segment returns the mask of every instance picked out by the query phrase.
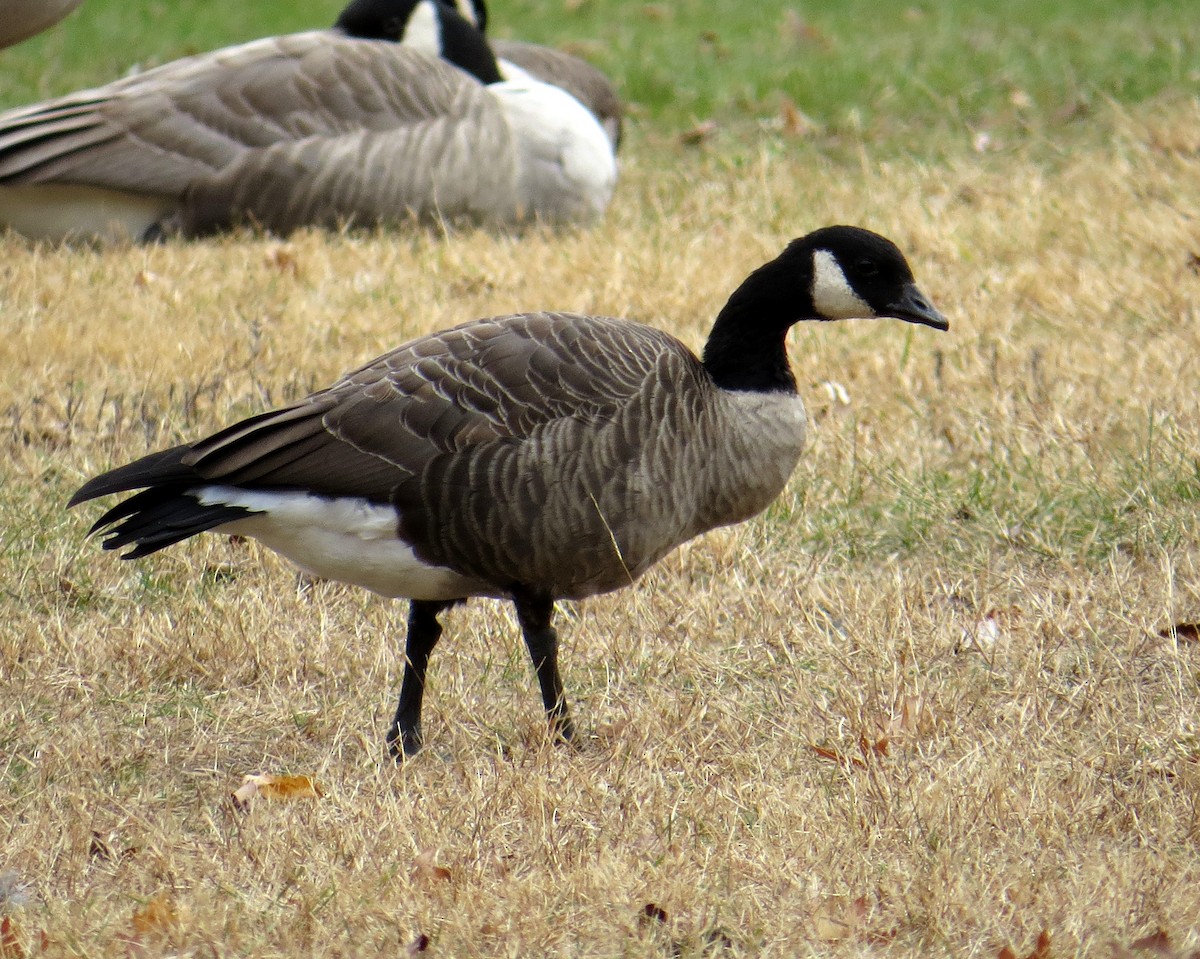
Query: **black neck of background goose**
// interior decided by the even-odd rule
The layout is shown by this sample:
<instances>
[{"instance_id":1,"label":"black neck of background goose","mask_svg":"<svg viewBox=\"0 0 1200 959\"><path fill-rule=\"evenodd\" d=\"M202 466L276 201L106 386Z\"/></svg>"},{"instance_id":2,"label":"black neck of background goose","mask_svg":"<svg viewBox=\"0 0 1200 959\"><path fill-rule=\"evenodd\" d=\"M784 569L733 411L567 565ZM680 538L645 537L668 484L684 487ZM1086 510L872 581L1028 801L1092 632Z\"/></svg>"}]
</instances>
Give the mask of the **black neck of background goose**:
<instances>
[{"instance_id":1,"label":"black neck of background goose","mask_svg":"<svg viewBox=\"0 0 1200 959\"><path fill-rule=\"evenodd\" d=\"M485 84L499 82L502 78L494 55L481 31L461 16L453 5L440 2L436 4L441 32L442 58L471 74ZM342 12L333 26L351 38L400 42L417 3L412 0L353 0Z\"/></svg>"},{"instance_id":2,"label":"black neck of background goose","mask_svg":"<svg viewBox=\"0 0 1200 959\"><path fill-rule=\"evenodd\" d=\"M485 84L500 82L503 78L501 74L494 54L481 31L461 16L455 9L442 7L442 30L443 58L471 74Z\"/></svg>"},{"instance_id":3,"label":"black neck of background goose","mask_svg":"<svg viewBox=\"0 0 1200 959\"><path fill-rule=\"evenodd\" d=\"M470 8L470 16L463 12L461 5L453 0L441 0L442 3L461 15L470 22L482 33L486 35L486 31L488 20L488 12L484 0L470 0L464 5Z\"/></svg>"},{"instance_id":4,"label":"black neck of background goose","mask_svg":"<svg viewBox=\"0 0 1200 959\"><path fill-rule=\"evenodd\" d=\"M357 39L399 41L415 6L414 0L402 0L398 3L394 0L353 0L340 14L333 28Z\"/></svg>"},{"instance_id":5,"label":"black neck of background goose","mask_svg":"<svg viewBox=\"0 0 1200 959\"><path fill-rule=\"evenodd\" d=\"M807 257L796 255L790 249L781 256L753 272L732 295L717 317L703 352L703 364L718 387L729 390L752 392L797 392L797 385L786 354L786 333L797 320L816 317L807 293L809 287Z\"/></svg>"}]
</instances>

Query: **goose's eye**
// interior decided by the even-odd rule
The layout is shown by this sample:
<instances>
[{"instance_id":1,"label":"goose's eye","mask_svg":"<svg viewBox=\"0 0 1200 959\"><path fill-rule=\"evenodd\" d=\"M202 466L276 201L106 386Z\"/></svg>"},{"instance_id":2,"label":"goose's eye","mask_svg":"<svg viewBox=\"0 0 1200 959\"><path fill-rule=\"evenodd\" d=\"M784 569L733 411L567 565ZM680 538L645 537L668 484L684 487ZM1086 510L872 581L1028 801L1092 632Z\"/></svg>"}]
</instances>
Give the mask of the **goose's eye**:
<instances>
[{"instance_id":1,"label":"goose's eye","mask_svg":"<svg viewBox=\"0 0 1200 959\"><path fill-rule=\"evenodd\" d=\"M857 271L861 276L868 277L876 276L879 272L879 268L875 262L871 260L860 260L856 265Z\"/></svg>"}]
</instances>

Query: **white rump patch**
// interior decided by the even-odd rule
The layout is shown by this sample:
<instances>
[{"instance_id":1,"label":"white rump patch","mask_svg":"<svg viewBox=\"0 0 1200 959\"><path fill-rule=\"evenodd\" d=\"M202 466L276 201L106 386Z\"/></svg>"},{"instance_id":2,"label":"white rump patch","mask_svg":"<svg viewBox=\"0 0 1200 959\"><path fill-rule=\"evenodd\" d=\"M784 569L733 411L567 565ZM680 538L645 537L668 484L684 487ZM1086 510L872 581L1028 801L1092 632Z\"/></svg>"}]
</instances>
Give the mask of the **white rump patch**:
<instances>
[{"instance_id":1,"label":"white rump patch","mask_svg":"<svg viewBox=\"0 0 1200 959\"><path fill-rule=\"evenodd\" d=\"M387 597L432 600L455 599L471 595L482 595L479 584L443 567L429 565L419 560L411 548L397 537L398 517L394 509L357 498L326 498L303 492L253 491L217 485L195 488L190 493L203 505L239 506L254 511L254 515L221 525L216 531L253 537L314 576L354 584Z\"/></svg>"},{"instance_id":2,"label":"white rump patch","mask_svg":"<svg viewBox=\"0 0 1200 959\"><path fill-rule=\"evenodd\" d=\"M876 312L860 297L853 290L836 258L828 250L816 250L813 254L813 274L811 298L816 311L825 318L832 320L856 318L871 318L877 316Z\"/></svg>"},{"instance_id":3,"label":"white rump patch","mask_svg":"<svg viewBox=\"0 0 1200 959\"><path fill-rule=\"evenodd\" d=\"M433 0L422 0L413 9L405 28L402 38L403 46L440 58L443 52L440 20L434 6Z\"/></svg>"},{"instance_id":4,"label":"white rump patch","mask_svg":"<svg viewBox=\"0 0 1200 959\"><path fill-rule=\"evenodd\" d=\"M136 241L152 226L175 209L175 200L169 197L137 194L91 186L51 183L0 187L0 229L8 227L30 239L58 242L69 239L97 238L112 241Z\"/></svg>"},{"instance_id":5,"label":"white rump patch","mask_svg":"<svg viewBox=\"0 0 1200 959\"><path fill-rule=\"evenodd\" d=\"M489 85L487 89L496 99L510 125L518 154L518 182L516 204L518 210L536 214L550 221L565 222L596 219L602 214L611 198L617 178L617 165L610 140L597 118L572 95L553 85L530 79L517 78Z\"/></svg>"}]
</instances>

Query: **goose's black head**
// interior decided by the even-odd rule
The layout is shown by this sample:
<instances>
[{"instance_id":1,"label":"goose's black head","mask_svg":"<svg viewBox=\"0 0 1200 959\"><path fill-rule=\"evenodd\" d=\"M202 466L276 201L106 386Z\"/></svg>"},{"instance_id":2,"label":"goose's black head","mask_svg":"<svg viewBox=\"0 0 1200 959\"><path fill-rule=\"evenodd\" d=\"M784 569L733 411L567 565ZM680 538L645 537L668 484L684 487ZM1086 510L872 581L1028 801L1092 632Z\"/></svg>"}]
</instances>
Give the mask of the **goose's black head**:
<instances>
[{"instance_id":1,"label":"goose's black head","mask_svg":"<svg viewBox=\"0 0 1200 959\"><path fill-rule=\"evenodd\" d=\"M480 28L463 16L455 5L445 0L351 0L338 17L333 28L353 38L394 42L445 60L468 72L485 84L499 82L502 78L495 57Z\"/></svg>"},{"instance_id":2,"label":"goose's black head","mask_svg":"<svg viewBox=\"0 0 1200 959\"><path fill-rule=\"evenodd\" d=\"M733 294L717 318L704 352L704 365L719 385L732 390L795 390L795 382L787 361L783 336L798 321L890 317L946 331L950 323L919 290L904 255L890 240L868 230L847 226L824 227L794 241L775 259L753 272Z\"/></svg>"},{"instance_id":3,"label":"goose's black head","mask_svg":"<svg viewBox=\"0 0 1200 959\"><path fill-rule=\"evenodd\" d=\"M793 254L801 260L800 268L809 272L809 297L812 307L812 315L795 317L829 320L876 317L891 317L944 330L948 329L948 322L919 291L905 257L892 241L872 232L858 227L834 226L821 229L793 242L783 256Z\"/></svg>"}]
</instances>

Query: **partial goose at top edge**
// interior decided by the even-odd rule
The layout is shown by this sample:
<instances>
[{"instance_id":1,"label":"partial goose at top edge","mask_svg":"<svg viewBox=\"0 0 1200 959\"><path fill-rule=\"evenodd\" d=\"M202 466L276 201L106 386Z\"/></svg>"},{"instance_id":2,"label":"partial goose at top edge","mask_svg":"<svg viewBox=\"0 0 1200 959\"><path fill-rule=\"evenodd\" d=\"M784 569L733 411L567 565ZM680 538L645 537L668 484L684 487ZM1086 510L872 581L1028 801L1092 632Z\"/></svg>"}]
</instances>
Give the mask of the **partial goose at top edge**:
<instances>
[{"instance_id":1,"label":"partial goose at top edge","mask_svg":"<svg viewBox=\"0 0 1200 959\"><path fill-rule=\"evenodd\" d=\"M533 79L505 81L483 36L451 8L433 0L374 0L404 32L392 40L361 39L338 28L268 38L187 58L100 87L0 114L0 225L35 239L147 238L167 234L202 237L246 222L280 234L307 225L330 227L460 219L504 228L537 219L553 223L590 223L603 213L616 182L615 156L599 121L569 93Z\"/></svg>"},{"instance_id":2,"label":"partial goose at top edge","mask_svg":"<svg viewBox=\"0 0 1200 959\"><path fill-rule=\"evenodd\" d=\"M574 734L557 663L554 603L627 587L675 547L713 528L746 520L765 509L784 488L805 446L806 416L786 352L786 333L797 321L891 317L944 330L949 323L918 290L903 254L889 241L860 227L826 227L797 240L743 281L718 314L701 358L668 333L629 320L558 313L529 313L479 320L408 342L297 403L243 420L205 439L158 452L94 478L74 493L70 506L105 495L140 490L103 513L91 530L105 532L105 549L131 548L124 558L141 557L207 530L252 536L310 573L411 600L402 691L387 741L396 758L418 751L428 659L442 632L440 613L472 596L496 597L514 602L553 732L568 740Z\"/></svg>"},{"instance_id":3,"label":"partial goose at top edge","mask_svg":"<svg viewBox=\"0 0 1200 959\"><path fill-rule=\"evenodd\" d=\"M70 14L81 4L83 0L0 0L0 48L14 45L48 29Z\"/></svg>"}]
</instances>

